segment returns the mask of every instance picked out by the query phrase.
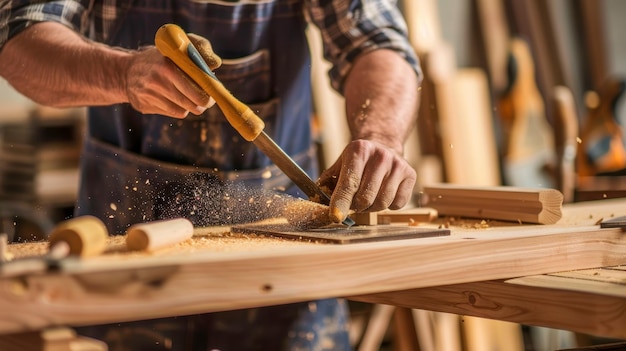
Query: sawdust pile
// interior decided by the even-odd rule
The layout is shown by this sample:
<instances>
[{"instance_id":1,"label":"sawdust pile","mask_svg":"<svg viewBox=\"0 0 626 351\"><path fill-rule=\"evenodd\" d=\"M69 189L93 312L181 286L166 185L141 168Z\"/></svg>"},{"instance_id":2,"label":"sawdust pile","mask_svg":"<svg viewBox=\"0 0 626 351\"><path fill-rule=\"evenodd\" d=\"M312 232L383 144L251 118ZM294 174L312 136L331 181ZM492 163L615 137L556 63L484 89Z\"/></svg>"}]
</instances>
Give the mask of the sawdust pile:
<instances>
[{"instance_id":1,"label":"sawdust pile","mask_svg":"<svg viewBox=\"0 0 626 351\"><path fill-rule=\"evenodd\" d=\"M301 230L313 229L323 227L334 223L333 217L332 217L328 206L311 201L299 199L295 199L286 204L283 211L283 215L291 225Z\"/></svg>"}]
</instances>

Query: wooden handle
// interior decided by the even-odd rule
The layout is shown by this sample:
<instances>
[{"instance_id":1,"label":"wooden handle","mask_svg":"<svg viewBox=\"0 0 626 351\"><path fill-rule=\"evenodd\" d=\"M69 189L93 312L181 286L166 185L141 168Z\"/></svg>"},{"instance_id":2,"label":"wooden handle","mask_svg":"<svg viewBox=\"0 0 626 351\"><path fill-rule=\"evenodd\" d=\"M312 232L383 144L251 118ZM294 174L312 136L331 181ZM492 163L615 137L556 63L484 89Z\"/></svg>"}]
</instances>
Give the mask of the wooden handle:
<instances>
[{"instance_id":1,"label":"wooden handle","mask_svg":"<svg viewBox=\"0 0 626 351\"><path fill-rule=\"evenodd\" d=\"M163 220L146 223L136 224L130 227L127 232L126 244L129 250L140 250L153 251L165 247L179 243L192 237L193 233L193 225L189 220L182 218Z\"/></svg>"},{"instance_id":2,"label":"wooden handle","mask_svg":"<svg viewBox=\"0 0 626 351\"><path fill-rule=\"evenodd\" d=\"M51 251L56 251L55 246L62 243L66 243L69 247L69 254L85 257L98 255L106 249L107 244L108 232L103 222L99 219L93 216L81 216L60 223L53 229L49 237Z\"/></svg>"},{"instance_id":3,"label":"wooden handle","mask_svg":"<svg viewBox=\"0 0 626 351\"><path fill-rule=\"evenodd\" d=\"M179 26L172 24L167 24L160 27L155 36L155 44L160 53L171 60L213 98L231 125L248 141L253 141L264 129L264 122L246 105L234 97L221 83L210 69L186 34Z\"/></svg>"}]
</instances>

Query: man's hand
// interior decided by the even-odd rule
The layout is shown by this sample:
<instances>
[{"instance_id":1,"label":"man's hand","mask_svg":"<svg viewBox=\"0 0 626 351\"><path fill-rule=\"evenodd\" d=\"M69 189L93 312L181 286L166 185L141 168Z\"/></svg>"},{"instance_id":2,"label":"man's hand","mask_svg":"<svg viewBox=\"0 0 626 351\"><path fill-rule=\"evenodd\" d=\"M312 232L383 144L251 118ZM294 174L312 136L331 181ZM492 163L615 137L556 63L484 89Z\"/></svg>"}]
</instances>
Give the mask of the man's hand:
<instances>
[{"instance_id":1,"label":"man's hand","mask_svg":"<svg viewBox=\"0 0 626 351\"><path fill-rule=\"evenodd\" d=\"M406 160L399 155L393 150L379 143L365 140L355 140L348 144L339 158L330 168L323 172L319 180L320 186L331 189L332 193L330 206L332 219L336 222L342 222L352 209L356 212L369 211L377 211L385 209L399 209L406 205L411 197L416 178L416 173Z\"/></svg>"},{"instance_id":2,"label":"man's hand","mask_svg":"<svg viewBox=\"0 0 626 351\"><path fill-rule=\"evenodd\" d=\"M185 118L189 113L200 114L213 105L215 101L172 62L160 54L156 48L151 46L134 53L127 71L126 85L129 102L138 112L147 113L161 114L177 118ZM221 58L214 53L208 40L195 34L188 34L189 38L213 71L221 65Z\"/></svg>"},{"instance_id":3,"label":"man's hand","mask_svg":"<svg viewBox=\"0 0 626 351\"><path fill-rule=\"evenodd\" d=\"M416 172L403 157L404 144L415 123L419 98L418 94L419 82L416 72L402 57L392 50L379 49L360 55L355 61L345 81L344 92L346 103L346 114L352 140L346 147L337 161L320 176L320 185L333 190L330 206L331 215L335 221L342 222L352 209L357 212L401 208L409 202L416 182Z\"/></svg>"},{"instance_id":4,"label":"man's hand","mask_svg":"<svg viewBox=\"0 0 626 351\"><path fill-rule=\"evenodd\" d=\"M141 113L156 113L178 118L183 118L190 112L198 115L215 102L169 60L161 55L155 47L148 47L141 50L128 50L109 46L89 40L62 24L54 22L40 22L29 27L6 43L0 52L0 76L4 77L16 90L42 105L62 108L82 106L103 106L122 103L129 103ZM190 39L213 70L220 66L222 60L213 53L207 40L194 34L189 34ZM41 57L53 57L56 59L43 62Z\"/></svg>"}]
</instances>

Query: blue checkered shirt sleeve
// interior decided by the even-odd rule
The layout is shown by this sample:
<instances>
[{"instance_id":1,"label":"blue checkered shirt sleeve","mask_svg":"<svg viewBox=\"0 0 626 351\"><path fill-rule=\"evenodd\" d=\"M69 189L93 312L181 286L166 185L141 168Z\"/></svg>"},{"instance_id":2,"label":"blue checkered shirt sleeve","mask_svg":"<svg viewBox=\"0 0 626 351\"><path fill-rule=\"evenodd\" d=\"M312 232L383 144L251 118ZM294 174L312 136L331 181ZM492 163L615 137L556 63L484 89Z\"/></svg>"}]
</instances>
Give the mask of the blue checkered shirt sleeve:
<instances>
[{"instance_id":1,"label":"blue checkered shirt sleeve","mask_svg":"<svg viewBox=\"0 0 626 351\"><path fill-rule=\"evenodd\" d=\"M307 0L309 4L309 15L312 21L320 30L324 46L324 57L333 65L329 73L332 86L339 91L342 91L344 80L350 69L355 58L363 53L382 48L390 49L399 53L407 62L411 64L419 78L423 77L417 56L408 39L406 23L394 0L352 0L348 1L326 0Z\"/></svg>"}]
</instances>

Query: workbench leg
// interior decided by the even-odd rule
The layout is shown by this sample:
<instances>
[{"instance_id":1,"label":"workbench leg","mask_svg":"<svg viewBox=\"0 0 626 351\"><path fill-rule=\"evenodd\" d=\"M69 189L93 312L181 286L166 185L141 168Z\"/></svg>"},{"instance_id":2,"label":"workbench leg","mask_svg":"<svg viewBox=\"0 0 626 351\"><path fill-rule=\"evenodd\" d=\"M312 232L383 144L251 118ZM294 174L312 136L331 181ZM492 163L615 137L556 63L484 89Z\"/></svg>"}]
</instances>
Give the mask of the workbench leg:
<instances>
[{"instance_id":1,"label":"workbench leg","mask_svg":"<svg viewBox=\"0 0 626 351\"><path fill-rule=\"evenodd\" d=\"M359 345L358 351L375 351L379 350L389 326L396 306L379 304L372 305L372 310L368 324L363 334L362 340Z\"/></svg>"},{"instance_id":2,"label":"workbench leg","mask_svg":"<svg viewBox=\"0 0 626 351\"><path fill-rule=\"evenodd\" d=\"M470 351L495 350L523 351L524 347L523 338L520 325L513 323L494 320L475 317L465 316L463 325L466 343L465 350Z\"/></svg>"},{"instance_id":3,"label":"workbench leg","mask_svg":"<svg viewBox=\"0 0 626 351\"><path fill-rule=\"evenodd\" d=\"M104 342L86 337L78 336L74 330L69 328L60 327L58 328L53 328L41 331L0 335L0 350L5 351L103 351L107 351L108 347Z\"/></svg>"},{"instance_id":4,"label":"workbench leg","mask_svg":"<svg viewBox=\"0 0 626 351\"><path fill-rule=\"evenodd\" d=\"M463 350L462 346L461 319L459 315L449 313L437 312L430 312L434 314L435 320L433 326L437 332L435 335L435 346L433 351L459 351Z\"/></svg>"},{"instance_id":5,"label":"workbench leg","mask_svg":"<svg viewBox=\"0 0 626 351\"><path fill-rule=\"evenodd\" d=\"M400 307L396 307L394 315L394 332L395 330L394 347L394 351L420 351L420 347L417 338L416 327L412 311L410 308Z\"/></svg>"}]
</instances>

